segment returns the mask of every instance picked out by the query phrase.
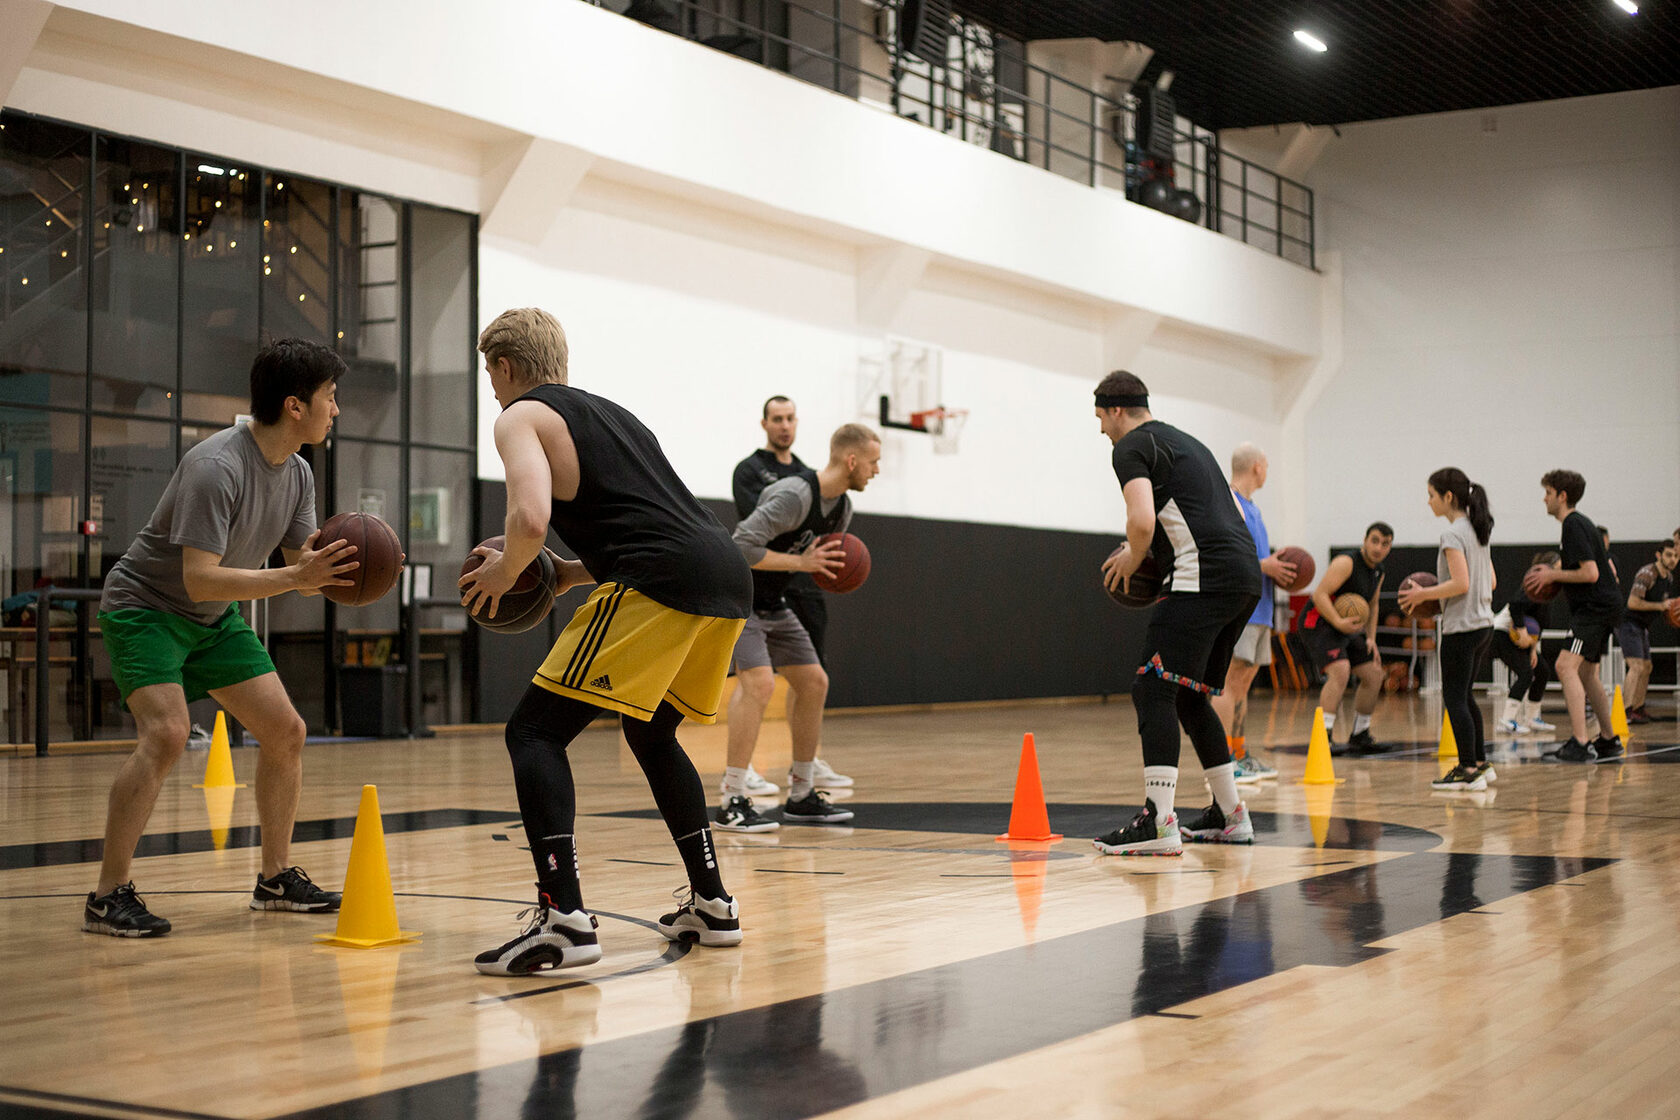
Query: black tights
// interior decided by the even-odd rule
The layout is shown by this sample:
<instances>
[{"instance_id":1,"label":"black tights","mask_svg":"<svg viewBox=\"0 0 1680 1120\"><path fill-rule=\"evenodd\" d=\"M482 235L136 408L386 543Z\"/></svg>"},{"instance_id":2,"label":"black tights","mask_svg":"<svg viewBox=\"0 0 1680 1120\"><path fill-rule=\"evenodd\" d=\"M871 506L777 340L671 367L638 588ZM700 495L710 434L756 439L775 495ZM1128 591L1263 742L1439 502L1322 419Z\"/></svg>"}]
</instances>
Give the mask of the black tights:
<instances>
[{"instance_id":1,"label":"black tights","mask_svg":"<svg viewBox=\"0 0 1680 1120\"><path fill-rule=\"evenodd\" d=\"M1545 656L1541 655L1531 667L1530 662L1530 650L1519 647L1501 632L1493 637L1490 647L1491 655L1504 663L1510 671L1511 679L1508 698L1513 701L1523 700L1536 701L1543 699L1546 686L1551 676L1550 666Z\"/></svg>"},{"instance_id":2,"label":"black tights","mask_svg":"<svg viewBox=\"0 0 1680 1120\"><path fill-rule=\"evenodd\" d=\"M506 724L506 737L520 810L540 883L560 910L580 909L573 837L576 811L575 787L567 753L568 745L603 711L598 707L531 685ZM660 812L688 867L690 883L703 897L718 898L724 895L710 843L708 805L700 777L674 734L684 716L669 703L662 703L649 722L623 716L621 723L626 740L643 771Z\"/></svg>"},{"instance_id":3,"label":"black tights","mask_svg":"<svg viewBox=\"0 0 1680 1120\"><path fill-rule=\"evenodd\" d=\"M1486 760L1483 720L1473 695L1475 669L1481 661L1492 635L1491 627L1468 632L1441 635L1439 646L1443 701L1458 749L1460 765L1467 768Z\"/></svg>"},{"instance_id":4,"label":"black tights","mask_svg":"<svg viewBox=\"0 0 1680 1120\"><path fill-rule=\"evenodd\" d=\"M1145 766L1178 766L1180 750L1180 726L1188 734L1204 769L1210 769L1232 761L1223 728L1207 694L1190 687L1169 682L1151 671L1138 675L1132 690L1132 697L1137 716Z\"/></svg>"}]
</instances>

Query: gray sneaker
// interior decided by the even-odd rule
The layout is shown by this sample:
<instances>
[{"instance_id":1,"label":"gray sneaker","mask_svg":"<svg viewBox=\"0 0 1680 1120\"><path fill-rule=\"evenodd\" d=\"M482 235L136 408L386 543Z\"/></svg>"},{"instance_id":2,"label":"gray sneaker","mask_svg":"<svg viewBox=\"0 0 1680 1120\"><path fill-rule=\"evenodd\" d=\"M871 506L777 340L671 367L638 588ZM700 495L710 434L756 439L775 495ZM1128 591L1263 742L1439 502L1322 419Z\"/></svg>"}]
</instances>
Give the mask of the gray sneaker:
<instances>
[{"instance_id":1,"label":"gray sneaker","mask_svg":"<svg viewBox=\"0 0 1680 1120\"><path fill-rule=\"evenodd\" d=\"M1251 752L1241 759L1236 760L1234 774L1236 782L1240 784L1252 784L1265 779L1277 777L1278 771L1261 760Z\"/></svg>"}]
</instances>

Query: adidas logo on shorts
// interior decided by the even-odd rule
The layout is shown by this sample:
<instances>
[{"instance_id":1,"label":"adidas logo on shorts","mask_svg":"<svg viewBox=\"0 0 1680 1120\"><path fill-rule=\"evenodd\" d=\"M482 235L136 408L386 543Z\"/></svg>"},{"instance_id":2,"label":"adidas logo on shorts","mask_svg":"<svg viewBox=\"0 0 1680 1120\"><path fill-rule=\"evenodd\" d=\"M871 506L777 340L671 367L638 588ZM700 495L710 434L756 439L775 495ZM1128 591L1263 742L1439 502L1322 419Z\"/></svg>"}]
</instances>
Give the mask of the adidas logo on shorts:
<instances>
[{"instance_id":1,"label":"adidas logo on shorts","mask_svg":"<svg viewBox=\"0 0 1680 1120\"><path fill-rule=\"evenodd\" d=\"M608 674L602 674L602 675L588 682L589 687L609 692L613 690Z\"/></svg>"}]
</instances>

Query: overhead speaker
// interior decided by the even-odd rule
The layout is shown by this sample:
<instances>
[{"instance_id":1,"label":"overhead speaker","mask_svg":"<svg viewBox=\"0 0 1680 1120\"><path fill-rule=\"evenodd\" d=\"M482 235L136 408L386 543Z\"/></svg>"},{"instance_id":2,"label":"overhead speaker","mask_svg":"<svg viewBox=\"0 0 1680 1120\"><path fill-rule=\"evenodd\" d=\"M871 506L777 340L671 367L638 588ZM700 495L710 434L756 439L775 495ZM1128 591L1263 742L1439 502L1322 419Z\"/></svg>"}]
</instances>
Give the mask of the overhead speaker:
<instances>
[{"instance_id":1,"label":"overhead speaker","mask_svg":"<svg viewBox=\"0 0 1680 1120\"><path fill-rule=\"evenodd\" d=\"M1140 91L1135 127L1137 147L1144 153L1169 162L1174 157L1176 111L1173 99L1167 92L1151 84Z\"/></svg>"},{"instance_id":2,"label":"overhead speaker","mask_svg":"<svg viewBox=\"0 0 1680 1120\"><path fill-rule=\"evenodd\" d=\"M899 9L897 29L899 50L935 65L946 64L952 12L952 0L904 0Z\"/></svg>"}]
</instances>

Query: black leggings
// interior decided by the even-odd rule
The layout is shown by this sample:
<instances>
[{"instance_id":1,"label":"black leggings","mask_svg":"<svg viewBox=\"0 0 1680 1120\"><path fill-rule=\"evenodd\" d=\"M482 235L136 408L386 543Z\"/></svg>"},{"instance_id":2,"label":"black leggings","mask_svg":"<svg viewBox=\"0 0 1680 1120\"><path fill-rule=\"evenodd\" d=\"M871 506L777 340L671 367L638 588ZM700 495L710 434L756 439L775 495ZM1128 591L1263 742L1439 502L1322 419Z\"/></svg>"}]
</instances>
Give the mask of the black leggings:
<instances>
[{"instance_id":1,"label":"black leggings","mask_svg":"<svg viewBox=\"0 0 1680 1120\"><path fill-rule=\"evenodd\" d=\"M1149 673L1137 677L1132 690L1132 697L1137 716L1145 766L1178 766L1181 728L1187 733L1204 769L1210 769L1231 762L1229 746L1221 723L1208 695L1192 687L1170 682L1155 674Z\"/></svg>"},{"instance_id":2,"label":"black leggings","mask_svg":"<svg viewBox=\"0 0 1680 1120\"><path fill-rule=\"evenodd\" d=\"M1515 701L1521 700L1538 701L1543 699L1546 686L1552 676L1547 658L1542 654L1534 665L1530 665L1530 649L1519 648L1504 632L1495 632L1489 648L1491 656L1503 662L1510 671L1512 679L1508 694L1509 699Z\"/></svg>"},{"instance_id":3,"label":"black leggings","mask_svg":"<svg viewBox=\"0 0 1680 1120\"><path fill-rule=\"evenodd\" d=\"M1483 722L1480 710L1473 697L1474 671L1482 660L1492 636L1492 627L1467 632L1441 635L1439 645L1443 703L1458 747L1460 765L1467 768L1486 760Z\"/></svg>"}]
</instances>

